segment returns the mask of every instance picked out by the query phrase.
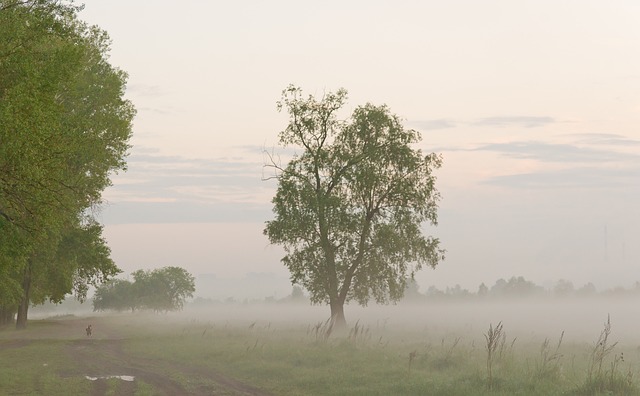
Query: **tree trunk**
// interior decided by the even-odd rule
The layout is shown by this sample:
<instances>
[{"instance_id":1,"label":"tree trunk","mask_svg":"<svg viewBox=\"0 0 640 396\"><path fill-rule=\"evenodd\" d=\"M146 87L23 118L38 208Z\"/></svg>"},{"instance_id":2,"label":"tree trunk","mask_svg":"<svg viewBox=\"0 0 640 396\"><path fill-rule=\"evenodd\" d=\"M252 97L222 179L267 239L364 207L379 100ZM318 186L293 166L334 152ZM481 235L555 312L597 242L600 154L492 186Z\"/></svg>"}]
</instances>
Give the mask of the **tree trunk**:
<instances>
[{"instance_id":1,"label":"tree trunk","mask_svg":"<svg viewBox=\"0 0 640 396\"><path fill-rule=\"evenodd\" d=\"M334 330L341 330L346 328L346 321L344 313L344 300L338 300L340 299L330 302L331 314L331 325Z\"/></svg>"},{"instance_id":2,"label":"tree trunk","mask_svg":"<svg viewBox=\"0 0 640 396\"><path fill-rule=\"evenodd\" d=\"M18 308L16 323L16 329L26 329L27 323L27 317L30 300L31 274L31 261L29 260L25 269L23 280L23 295Z\"/></svg>"},{"instance_id":3,"label":"tree trunk","mask_svg":"<svg viewBox=\"0 0 640 396\"><path fill-rule=\"evenodd\" d=\"M4 307L0 307L0 326L4 325L11 324L14 322L15 314L15 307L10 307L2 306Z\"/></svg>"},{"instance_id":4,"label":"tree trunk","mask_svg":"<svg viewBox=\"0 0 640 396\"><path fill-rule=\"evenodd\" d=\"M27 319L28 308L29 304L28 300L24 299L23 299L20 304L18 308L16 323L16 329L26 329Z\"/></svg>"}]
</instances>

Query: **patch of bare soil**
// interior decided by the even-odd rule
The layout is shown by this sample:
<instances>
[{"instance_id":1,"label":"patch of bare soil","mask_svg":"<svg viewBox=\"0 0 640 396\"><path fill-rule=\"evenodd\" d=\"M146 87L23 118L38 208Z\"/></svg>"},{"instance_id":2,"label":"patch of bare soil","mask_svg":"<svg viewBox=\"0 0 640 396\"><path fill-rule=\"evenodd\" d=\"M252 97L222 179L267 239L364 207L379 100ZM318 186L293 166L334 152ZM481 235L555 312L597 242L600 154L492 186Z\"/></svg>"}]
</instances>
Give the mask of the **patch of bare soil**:
<instances>
[{"instance_id":1,"label":"patch of bare soil","mask_svg":"<svg viewBox=\"0 0 640 396\"><path fill-rule=\"evenodd\" d=\"M166 395L268 395L267 393L229 377L207 370L200 370L181 366L174 363L160 361L127 354L123 349L124 341L118 331L108 325L108 320L101 320L94 326L94 337L99 328L100 338L89 337L68 341L67 346L67 352L70 358L76 362L80 362L78 372L66 372L60 374L66 376L85 376L99 378L92 381L92 396L106 395L109 389L107 376L131 376L135 377L133 382L122 380L117 389L118 395L134 395L136 391L138 380L152 386L158 393ZM217 384L210 386L197 386L187 389L180 383L171 378L176 376L186 378L205 378L208 382ZM68 325L75 327L74 332L83 331L82 320L68 321Z\"/></svg>"}]
</instances>

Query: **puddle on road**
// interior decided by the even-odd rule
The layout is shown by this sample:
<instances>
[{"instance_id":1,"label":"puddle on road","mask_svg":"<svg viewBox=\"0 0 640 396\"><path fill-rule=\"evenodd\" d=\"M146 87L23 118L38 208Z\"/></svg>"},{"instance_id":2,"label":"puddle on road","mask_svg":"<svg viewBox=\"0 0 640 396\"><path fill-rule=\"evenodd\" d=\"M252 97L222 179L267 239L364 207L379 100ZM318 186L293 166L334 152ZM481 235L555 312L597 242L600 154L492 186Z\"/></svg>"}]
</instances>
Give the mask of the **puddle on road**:
<instances>
[{"instance_id":1,"label":"puddle on road","mask_svg":"<svg viewBox=\"0 0 640 396\"><path fill-rule=\"evenodd\" d=\"M91 381L95 381L99 379L108 379L115 378L120 379L126 381L130 381L128 382L134 381L135 377L136 376L116 375L108 375L106 376L99 376L95 377L89 376L85 376L85 378Z\"/></svg>"}]
</instances>

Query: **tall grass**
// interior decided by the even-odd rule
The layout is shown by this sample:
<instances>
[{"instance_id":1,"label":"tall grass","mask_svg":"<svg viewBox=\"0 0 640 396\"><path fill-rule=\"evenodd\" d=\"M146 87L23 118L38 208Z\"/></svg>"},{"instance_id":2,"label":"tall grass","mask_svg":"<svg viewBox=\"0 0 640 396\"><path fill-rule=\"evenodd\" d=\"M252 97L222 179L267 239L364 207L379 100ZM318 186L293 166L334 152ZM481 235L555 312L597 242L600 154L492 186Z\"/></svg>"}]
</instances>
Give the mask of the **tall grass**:
<instances>
[{"instance_id":1,"label":"tall grass","mask_svg":"<svg viewBox=\"0 0 640 396\"><path fill-rule=\"evenodd\" d=\"M494 327L490 324L488 332L484 335L486 342L487 360L486 358L487 381L487 385L489 389L493 389L493 368L499 346L501 346L499 355L502 356L506 339L506 336L503 332L503 326L502 322L500 322Z\"/></svg>"},{"instance_id":2,"label":"tall grass","mask_svg":"<svg viewBox=\"0 0 640 396\"><path fill-rule=\"evenodd\" d=\"M622 365L624 362L624 357L623 353L615 354L607 366L606 362L613 352L618 342L610 342L611 328L610 316L608 315L604 327L592 348L589 358L589 367L587 377L584 383L576 390L576 394L585 395L599 395L603 394L622 395L634 395L640 393L640 389L633 379L633 373L629 367L626 372L622 372Z\"/></svg>"},{"instance_id":3,"label":"tall grass","mask_svg":"<svg viewBox=\"0 0 640 396\"><path fill-rule=\"evenodd\" d=\"M534 376L536 380L548 378L558 379L561 369L561 360L563 356L559 351L565 334L563 330L554 349L551 348L549 339L546 337L541 346L539 359L536 364Z\"/></svg>"}]
</instances>

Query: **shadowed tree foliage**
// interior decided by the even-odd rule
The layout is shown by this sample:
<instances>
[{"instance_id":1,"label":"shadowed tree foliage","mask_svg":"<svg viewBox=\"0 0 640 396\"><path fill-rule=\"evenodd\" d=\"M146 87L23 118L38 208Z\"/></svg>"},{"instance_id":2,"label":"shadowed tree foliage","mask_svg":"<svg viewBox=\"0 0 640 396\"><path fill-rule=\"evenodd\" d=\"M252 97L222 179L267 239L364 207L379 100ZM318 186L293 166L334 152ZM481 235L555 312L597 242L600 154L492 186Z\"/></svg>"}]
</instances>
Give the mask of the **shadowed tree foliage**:
<instances>
[{"instance_id":1,"label":"shadowed tree foliage","mask_svg":"<svg viewBox=\"0 0 640 396\"><path fill-rule=\"evenodd\" d=\"M345 326L344 304L352 299L365 306L370 299L380 303L399 300L405 291L408 278L425 265L434 267L444 258L437 239L424 236L422 227L427 223L437 225L437 203L439 195L435 187L435 177L432 172L441 166L441 156L432 153L425 155L413 146L422 139L417 131L404 128L400 119L385 106L364 105L356 108L348 120L338 119L337 113L345 104L347 92L343 89L325 95L319 100L312 96L304 97L299 87L289 86L277 106L289 113L289 125L279 136L281 144L293 146L302 150L284 167L272 158L267 167L272 169L278 182L277 192L272 201L275 218L267 222L264 231L271 243L282 245L287 253L282 261L291 273L291 281L308 289L312 303L329 303L331 311L332 324Z\"/></svg>"},{"instance_id":2,"label":"shadowed tree foliage","mask_svg":"<svg viewBox=\"0 0 640 396\"><path fill-rule=\"evenodd\" d=\"M0 242L0 321L11 320L17 311L17 328L25 328L29 304L47 300L58 301L62 293L73 291L83 300L87 285L103 280L117 271L108 257L108 250L101 237L101 227L96 227L91 215L93 209L100 204L102 191L111 184L110 174L126 167L125 161L135 111L131 103L123 98L127 74L108 64L109 39L105 32L79 21L76 16L80 8L65 0L0 0ZM57 249L64 244L74 252L62 252Z\"/></svg>"},{"instance_id":3,"label":"shadowed tree foliage","mask_svg":"<svg viewBox=\"0 0 640 396\"><path fill-rule=\"evenodd\" d=\"M83 223L77 224L64 232L59 239L56 246L39 249L38 252L48 252L48 255L33 260L32 277L31 304L41 304L47 301L58 303L63 301L66 295L73 293L78 300L82 301L86 299L89 286L97 286L111 277L121 272L110 257L110 250L102 236L102 226L92 219L88 219Z\"/></svg>"}]
</instances>

